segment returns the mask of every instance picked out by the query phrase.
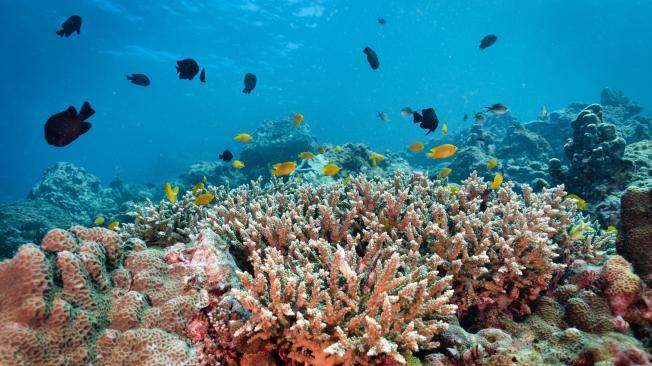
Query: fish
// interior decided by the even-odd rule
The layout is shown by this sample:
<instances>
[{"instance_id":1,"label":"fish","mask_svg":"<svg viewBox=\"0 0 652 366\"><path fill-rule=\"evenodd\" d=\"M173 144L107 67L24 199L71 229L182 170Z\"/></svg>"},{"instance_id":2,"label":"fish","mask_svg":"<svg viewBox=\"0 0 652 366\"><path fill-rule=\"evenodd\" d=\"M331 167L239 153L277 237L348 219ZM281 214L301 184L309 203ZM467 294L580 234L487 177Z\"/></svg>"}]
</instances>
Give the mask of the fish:
<instances>
[{"instance_id":1,"label":"fish","mask_svg":"<svg viewBox=\"0 0 652 366\"><path fill-rule=\"evenodd\" d=\"M480 211L484 212L486 209L489 201L491 190L489 189L485 189L481 195L481 198Z\"/></svg>"},{"instance_id":2,"label":"fish","mask_svg":"<svg viewBox=\"0 0 652 366\"><path fill-rule=\"evenodd\" d=\"M384 228L387 233L390 233L393 227L390 222L388 218L384 218L383 220L383 224Z\"/></svg>"},{"instance_id":3,"label":"fish","mask_svg":"<svg viewBox=\"0 0 652 366\"><path fill-rule=\"evenodd\" d=\"M205 189L205 186L203 182L198 182L192 189L192 193L194 194L199 191Z\"/></svg>"},{"instance_id":4,"label":"fish","mask_svg":"<svg viewBox=\"0 0 652 366\"><path fill-rule=\"evenodd\" d=\"M422 115L417 112L413 112L413 123L420 123L420 128L426 129L429 131L425 134L427 135L436 130L437 126L438 126L439 120L433 108L422 109Z\"/></svg>"},{"instance_id":5,"label":"fish","mask_svg":"<svg viewBox=\"0 0 652 366\"><path fill-rule=\"evenodd\" d=\"M61 37L68 37L76 32L79 36L82 23L82 18L78 15L71 15L61 26L62 30L57 30L55 33Z\"/></svg>"},{"instance_id":6,"label":"fish","mask_svg":"<svg viewBox=\"0 0 652 366\"><path fill-rule=\"evenodd\" d=\"M226 162L230 162L232 160L233 156L233 155L227 148L223 153L218 156L220 160L222 160Z\"/></svg>"},{"instance_id":7,"label":"fish","mask_svg":"<svg viewBox=\"0 0 652 366\"><path fill-rule=\"evenodd\" d=\"M274 165L271 174L275 176L285 176L291 174L296 168L298 163L294 162L290 161L291 162L287 162L276 164Z\"/></svg>"},{"instance_id":8,"label":"fish","mask_svg":"<svg viewBox=\"0 0 652 366\"><path fill-rule=\"evenodd\" d=\"M497 36L492 34L489 34L482 38L479 48L482 50L483 50L493 45L497 40Z\"/></svg>"},{"instance_id":9,"label":"fish","mask_svg":"<svg viewBox=\"0 0 652 366\"><path fill-rule=\"evenodd\" d=\"M503 177L502 174L498 173L494 176L494 177L493 181L491 185L491 189L495 190L499 188L503 181Z\"/></svg>"},{"instance_id":10,"label":"fish","mask_svg":"<svg viewBox=\"0 0 652 366\"><path fill-rule=\"evenodd\" d=\"M314 154L310 152L302 152L297 156L301 159L305 160L309 160L314 158Z\"/></svg>"},{"instance_id":11,"label":"fish","mask_svg":"<svg viewBox=\"0 0 652 366\"><path fill-rule=\"evenodd\" d=\"M339 171L340 169L338 165L331 163L325 165L322 171L324 175L328 176L332 176L336 175Z\"/></svg>"},{"instance_id":12,"label":"fish","mask_svg":"<svg viewBox=\"0 0 652 366\"><path fill-rule=\"evenodd\" d=\"M134 73L126 76L127 80L131 81L133 84L145 87L150 85L150 79L144 74L140 74Z\"/></svg>"},{"instance_id":13,"label":"fish","mask_svg":"<svg viewBox=\"0 0 652 366\"><path fill-rule=\"evenodd\" d=\"M381 17L380 16L377 20L379 24L384 25L388 22L385 21L387 20Z\"/></svg>"},{"instance_id":14,"label":"fish","mask_svg":"<svg viewBox=\"0 0 652 366\"><path fill-rule=\"evenodd\" d=\"M577 195L575 194L570 194L565 197L577 200L577 204L576 202L577 207L579 210L583 210L585 209L587 205L586 201Z\"/></svg>"},{"instance_id":15,"label":"fish","mask_svg":"<svg viewBox=\"0 0 652 366\"><path fill-rule=\"evenodd\" d=\"M484 123L486 120L486 118L482 112L477 112L474 114L474 118L477 123Z\"/></svg>"},{"instance_id":16,"label":"fish","mask_svg":"<svg viewBox=\"0 0 652 366\"><path fill-rule=\"evenodd\" d=\"M450 185L449 188L452 194L456 195L459 192L460 188L458 185Z\"/></svg>"},{"instance_id":17,"label":"fish","mask_svg":"<svg viewBox=\"0 0 652 366\"><path fill-rule=\"evenodd\" d=\"M255 75L251 73L246 73L244 77L244 86L243 93L248 94L250 94L254 89L256 87L257 79L256 75Z\"/></svg>"},{"instance_id":18,"label":"fish","mask_svg":"<svg viewBox=\"0 0 652 366\"><path fill-rule=\"evenodd\" d=\"M583 240L585 232L593 230L590 224L584 222L580 222L580 223L574 226L569 229L569 233L571 240Z\"/></svg>"},{"instance_id":19,"label":"fish","mask_svg":"<svg viewBox=\"0 0 652 366\"><path fill-rule=\"evenodd\" d=\"M616 227L614 226L608 226L606 230L608 232L615 233L613 234L618 235L618 231Z\"/></svg>"},{"instance_id":20,"label":"fish","mask_svg":"<svg viewBox=\"0 0 652 366\"><path fill-rule=\"evenodd\" d=\"M463 119L464 122L467 122L469 117L468 114L464 114Z\"/></svg>"},{"instance_id":21,"label":"fish","mask_svg":"<svg viewBox=\"0 0 652 366\"><path fill-rule=\"evenodd\" d=\"M486 166L487 170L490 170L494 168L498 165L498 161L497 158L493 157L487 162Z\"/></svg>"},{"instance_id":22,"label":"fish","mask_svg":"<svg viewBox=\"0 0 652 366\"><path fill-rule=\"evenodd\" d=\"M166 196L170 202L170 203L174 204L176 201L176 196L178 193L178 186L177 186L173 189L170 183L166 183L164 191L165 191Z\"/></svg>"},{"instance_id":23,"label":"fish","mask_svg":"<svg viewBox=\"0 0 652 366\"><path fill-rule=\"evenodd\" d=\"M442 127L442 131L443 135L446 135L448 131L448 128L446 123L443 123Z\"/></svg>"},{"instance_id":24,"label":"fish","mask_svg":"<svg viewBox=\"0 0 652 366\"><path fill-rule=\"evenodd\" d=\"M419 152L423 150L425 146L426 145L422 142L415 142L408 146L410 151L415 152Z\"/></svg>"},{"instance_id":25,"label":"fish","mask_svg":"<svg viewBox=\"0 0 652 366\"><path fill-rule=\"evenodd\" d=\"M110 223L107 227L108 229L113 230L114 230L119 226L120 222L118 221L114 221Z\"/></svg>"},{"instance_id":26,"label":"fish","mask_svg":"<svg viewBox=\"0 0 652 366\"><path fill-rule=\"evenodd\" d=\"M203 67L200 74L200 79L199 77L200 82L205 83L206 81L205 69Z\"/></svg>"},{"instance_id":27,"label":"fish","mask_svg":"<svg viewBox=\"0 0 652 366\"><path fill-rule=\"evenodd\" d=\"M101 225L105 222L105 218L103 216L99 216L95 218L94 223L96 225Z\"/></svg>"},{"instance_id":28,"label":"fish","mask_svg":"<svg viewBox=\"0 0 652 366\"><path fill-rule=\"evenodd\" d=\"M451 144L443 144L431 149L427 156L432 159L438 159L447 158L455 154L458 149L457 147Z\"/></svg>"},{"instance_id":29,"label":"fish","mask_svg":"<svg viewBox=\"0 0 652 366\"><path fill-rule=\"evenodd\" d=\"M179 75L179 79L183 79L192 80L199 72L199 67L196 61L190 58L185 59L177 62L176 70Z\"/></svg>"},{"instance_id":30,"label":"fish","mask_svg":"<svg viewBox=\"0 0 652 366\"><path fill-rule=\"evenodd\" d=\"M239 133L235 135L234 140L240 142L248 142L252 140L252 136L246 133Z\"/></svg>"},{"instance_id":31,"label":"fish","mask_svg":"<svg viewBox=\"0 0 652 366\"><path fill-rule=\"evenodd\" d=\"M547 118L548 114L547 110L545 106L546 105L542 105L542 106L539 113L539 117L540 119L544 119Z\"/></svg>"},{"instance_id":32,"label":"fish","mask_svg":"<svg viewBox=\"0 0 652 366\"><path fill-rule=\"evenodd\" d=\"M293 122L294 126L300 126L302 122L304 119L304 115L299 113L297 113L293 115Z\"/></svg>"},{"instance_id":33,"label":"fish","mask_svg":"<svg viewBox=\"0 0 652 366\"><path fill-rule=\"evenodd\" d=\"M338 145L334 147L333 150L336 153L338 153L342 151L344 149L340 146Z\"/></svg>"},{"instance_id":34,"label":"fish","mask_svg":"<svg viewBox=\"0 0 652 366\"><path fill-rule=\"evenodd\" d=\"M400 111L401 116L405 117L412 116L414 111L409 107L402 107Z\"/></svg>"},{"instance_id":35,"label":"fish","mask_svg":"<svg viewBox=\"0 0 652 366\"><path fill-rule=\"evenodd\" d=\"M67 110L50 116L46 122L44 128L45 139L49 145L60 147L66 146L83 134L89 131L91 127L91 123L85 121L95 113L88 102L84 102L79 114L74 106L69 106Z\"/></svg>"},{"instance_id":36,"label":"fish","mask_svg":"<svg viewBox=\"0 0 652 366\"><path fill-rule=\"evenodd\" d=\"M385 112L378 112L377 115L380 120L386 123L389 122L389 118L387 113Z\"/></svg>"},{"instance_id":37,"label":"fish","mask_svg":"<svg viewBox=\"0 0 652 366\"><path fill-rule=\"evenodd\" d=\"M234 160L232 164L232 166L236 169L241 169L245 167L245 165L242 161L238 160Z\"/></svg>"},{"instance_id":38,"label":"fish","mask_svg":"<svg viewBox=\"0 0 652 366\"><path fill-rule=\"evenodd\" d=\"M348 176L343 179L343 182L342 182L344 186L346 186L350 183L351 177L349 174Z\"/></svg>"},{"instance_id":39,"label":"fish","mask_svg":"<svg viewBox=\"0 0 652 366\"><path fill-rule=\"evenodd\" d=\"M452 169L448 167L444 167L446 168L443 168L438 172L437 179L441 179L448 176L452 171Z\"/></svg>"},{"instance_id":40,"label":"fish","mask_svg":"<svg viewBox=\"0 0 652 366\"><path fill-rule=\"evenodd\" d=\"M318 145L317 150L320 154L324 154L326 151L324 147L323 146L319 146Z\"/></svg>"},{"instance_id":41,"label":"fish","mask_svg":"<svg viewBox=\"0 0 652 366\"><path fill-rule=\"evenodd\" d=\"M384 161L385 157L383 155L376 153L372 153L369 157L369 158L372 162L372 166L374 167L376 166L378 162L380 162Z\"/></svg>"},{"instance_id":42,"label":"fish","mask_svg":"<svg viewBox=\"0 0 652 366\"><path fill-rule=\"evenodd\" d=\"M204 174L203 179L204 184L207 180L207 178Z\"/></svg>"},{"instance_id":43,"label":"fish","mask_svg":"<svg viewBox=\"0 0 652 366\"><path fill-rule=\"evenodd\" d=\"M484 141L486 141L485 138L480 137L475 139L478 141L486 142Z\"/></svg>"},{"instance_id":44,"label":"fish","mask_svg":"<svg viewBox=\"0 0 652 366\"><path fill-rule=\"evenodd\" d=\"M496 103L489 107L485 107L487 112L492 112L496 114L501 115L506 113L510 110L504 105L499 103Z\"/></svg>"},{"instance_id":45,"label":"fish","mask_svg":"<svg viewBox=\"0 0 652 366\"><path fill-rule=\"evenodd\" d=\"M375 51L370 48L368 46L364 48L363 53L365 53L367 57L367 60L369 64L373 70L377 70L378 69L380 64L379 63L378 57Z\"/></svg>"},{"instance_id":46,"label":"fish","mask_svg":"<svg viewBox=\"0 0 652 366\"><path fill-rule=\"evenodd\" d=\"M214 195L211 193L205 193L196 197L192 202L196 205L205 205L209 203L214 199Z\"/></svg>"}]
</instances>

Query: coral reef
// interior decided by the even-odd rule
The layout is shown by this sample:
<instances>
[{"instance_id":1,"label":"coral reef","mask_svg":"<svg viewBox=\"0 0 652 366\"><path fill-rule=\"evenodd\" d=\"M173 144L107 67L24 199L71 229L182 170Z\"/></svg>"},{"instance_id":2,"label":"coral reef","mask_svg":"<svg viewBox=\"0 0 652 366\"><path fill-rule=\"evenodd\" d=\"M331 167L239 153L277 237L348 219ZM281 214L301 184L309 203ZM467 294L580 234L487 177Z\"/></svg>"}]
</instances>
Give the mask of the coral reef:
<instances>
[{"instance_id":1,"label":"coral reef","mask_svg":"<svg viewBox=\"0 0 652 366\"><path fill-rule=\"evenodd\" d=\"M13 202L0 204L0 258L10 257L19 245L28 242L38 243L49 229L56 227L69 227L75 225L91 225L95 217L102 215L109 220L123 220L127 218L124 214L133 203L154 196L155 188L142 185L126 184L118 179L111 182L108 187L102 187L98 178L85 170L70 163L60 162L46 170L40 182L36 184L29 194L27 199Z\"/></svg>"},{"instance_id":2,"label":"coral reef","mask_svg":"<svg viewBox=\"0 0 652 366\"><path fill-rule=\"evenodd\" d=\"M568 169L564 170L559 159L552 159L549 163L549 171L554 184L564 183L570 191L592 201L599 201L605 198L609 193L622 188L631 179L635 167L632 161L624 157L626 143L624 139L618 136L617 130L615 125L604 123L602 117L602 107L596 103L584 109L572 123L573 131L573 136L564 147L565 152L570 162Z\"/></svg>"},{"instance_id":3,"label":"coral reef","mask_svg":"<svg viewBox=\"0 0 652 366\"><path fill-rule=\"evenodd\" d=\"M185 188L190 189L199 182L203 182L206 176L206 182L215 185L228 185L234 187L244 184L247 180L247 178L242 171L233 168L230 163L205 161L200 161L195 163L194 163L184 172L180 176L181 182Z\"/></svg>"},{"instance_id":4,"label":"coral reef","mask_svg":"<svg viewBox=\"0 0 652 366\"><path fill-rule=\"evenodd\" d=\"M617 247L618 253L624 256L627 260L631 261L638 274L652 284L652 188L642 189L644 188L629 187L621 197L621 234L617 243Z\"/></svg>"}]
</instances>

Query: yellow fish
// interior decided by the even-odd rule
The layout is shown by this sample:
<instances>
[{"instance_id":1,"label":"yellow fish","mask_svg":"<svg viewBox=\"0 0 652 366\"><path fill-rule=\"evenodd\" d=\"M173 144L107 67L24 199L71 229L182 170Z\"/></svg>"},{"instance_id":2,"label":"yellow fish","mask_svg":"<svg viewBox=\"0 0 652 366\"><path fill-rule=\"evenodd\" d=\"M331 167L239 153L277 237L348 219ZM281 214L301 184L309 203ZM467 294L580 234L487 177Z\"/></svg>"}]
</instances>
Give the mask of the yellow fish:
<instances>
[{"instance_id":1,"label":"yellow fish","mask_svg":"<svg viewBox=\"0 0 652 366\"><path fill-rule=\"evenodd\" d=\"M442 131L443 135L446 135L448 131L448 128L446 123L445 122L442 126Z\"/></svg>"},{"instance_id":2,"label":"yellow fish","mask_svg":"<svg viewBox=\"0 0 652 366\"><path fill-rule=\"evenodd\" d=\"M101 225L105 222L105 218L103 216L99 216L95 218L94 223L96 225Z\"/></svg>"},{"instance_id":3,"label":"yellow fish","mask_svg":"<svg viewBox=\"0 0 652 366\"><path fill-rule=\"evenodd\" d=\"M178 186L177 186L173 189L170 184L171 183L166 183L165 188L165 193L169 201L173 204L174 204L176 200L176 196L178 193Z\"/></svg>"},{"instance_id":4,"label":"yellow fish","mask_svg":"<svg viewBox=\"0 0 652 366\"><path fill-rule=\"evenodd\" d=\"M377 153L372 153L369 158L372 162L372 166L375 167L377 164L377 162L381 162L385 160L384 156Z\"/></svg>"},{"instance_id":5,"label":"yellow fish","mask_svg":"<svg viewBox=\"0 0 652 366\"><path fill-rule=\"evenodd\" d=\"M458 186L450 186L450 190L452 194L456 195L459 191L460 187Z\"/></svg>"},{"instance_id":6,"label":"yellow fish","mask_svg":"<svg viewBox=\"0 0 652 366\"><path fill-rule=\"evenodd\" d=\"M232 164L233 167L237 169L241 169L245 167L245 165L242 161L238 160L234 160Z\"/></svg>"},{"instance_id":7,"label":"yellow fish","mask_svg":"<svg viewBox=\"0 0 652 366\"><path fill-rule=\"evenodd\" d=\"M310 152L302 152L298 155L300 159L309 160L314 158L314 154Z\"/></svg>"},{"instance_id":8,"label":"yellow fish","mask_svg":"<svg viewBox=\"0 0 652 366\"><path fill-rule=\"evenodd\" d=\"M586 201L580 197L574 194L570 194L565 197L577 200L577 208L580 210L584 210L586 207Z\"/></svg>"},{"instance_id":9,"label":"yellow fish","mask_svg":"<svg viewBox=\"0 0 652 366\"><path fill-rule=\"evenodd\" d=\"M591 225L583 222L579 224L574 226L570 229L569 234L572 240L580 240L584 239L584 233L589 230L591 229Z\"/></svg>"},{"instance_id":10,"label":"yellow fish","mask_svg":"<svg viewBox=\"0 0 652 366\"><path fill-rule=\"evenodd\" d=\"M279 176L285 176L290 174L294 171L297 166L297 162L285 162L283 163L275 164L272 171L272 175Z\"/></svg>"},{"instance_id":11,"label":"yellow fish","mask_svg":"<svg viewBox=\"0 0 652 366\"><path fill-rule=\"evenodd\" d=\"M387 233L391 232L391 231L393 227L390 222L388 218L384 218L383 223L384 228Z\"/></svg>"},{"instance_id":12,"label":"yellow fish","mask_svg":"<svg viewBox=\"0 0 652 366\"><path fill-rule=\"evenodd\" d=\"M113 230L117 228L119 226L120 222L118 221L114 221L110 223L107 227L108 229Z\"/></svg>"},{"instance_id":13,"label":"yellow fish","mask_svg":"<svg viewBox=\"0 0 652 366\"><path fill-rule=\"evenodd\" d=\"M343 150L341 146L338 145L332 150L337 153L342 151Z\"/></svg>"},{"instance_id":14,"label":"yellow fish","mask_svg":"<svg viewBox=\"0 0 652 366\"><path fill-rule=\"evenodd\" d=\"M497 158L493 157L488 161L488 162L486 166L487 169L490 170L494 168L498 165L498 161Z\"/></svg>"},{"instance_id":15,"label":"yellow fish","mask_svg":"<svg viewBox=\"0 0 652 366\"><path fill-rule=\"evenodd\" d=\"M445 144L441 145L431 149L427 156L432 159L437 159L446 158L451 156L455 154L458 149L457 147L451 144Z\"/></svg>"},{"instance_id":16,"label":"yellow fish","mask_svg":"<svg viewBox=\"0 0 652 366\"><path fill-rule=\"evenodd\" d=\"M319 146L317 149L317 150L320 154L324 154L325 152L325 148L323 146Z\"/></svg>"},{"instance_id":17,"label":"yellow fish","mask_svg":"<svg viewBox=\"0 0 652 366\"><path fill-rule=\"evenodd\" d=\"M415 142L408 146L410 151L415 152L419 152L423 150L425 146L426 145L422 142Z\"/></svg>"},{"instance_id":18,"label":"yellow fish","mask_svg":"<svg viewBox=\"0 0 652 366\"><path fill-rule=\"evenodd\" d=\"M246 133L239 133L235 135L234 140L235 140L239 142L248 142L252 140L252 136Z\"/></svg>"},{"instance_id":19,"label":"yellow fish","mask_svg":"<svg viewBox=\"0 0 652 366\"><path fill-rule=\"evenodd\" d=\"M205 176L203 176L203 182L205 183L207 181L207 177Z\"/></svg>"},{"instance_id":20,"label":"yellow fish","mask_svg":"<svg viewBox=\"0 0 652 366\"><path fill-rule=\"evenodd\" d=\"M497 173L494 177L491 187L491 189L493 189L494 190L499 188L503 181L503 176L499 173Z\"/></svg>"},{"instance_id":21,"label":"yellow fish","mask_svg":"<svg viewBox=\"0 0 652 366\"><path fill-rule=\"evenodd\" d=\"M326 164L323 169L323 174L329 176L333 176L337 174L339 172L340 168L336 164L330 163L328 164Z\"/></svg>"},{"instance_id":22,"label":"yellow fish","mask_svg":"<svg viewBox=\"0 0 652 366\"><path fill-rule=\"evenodd\" d=\"M209 203L214 199L214 195L210 193L206 193L200 195L193 200L193 203L196 205L205 205Z\"/></svg>"},{"instance_id":23,"label":"yellow fish","mask_svg":"<svg viewBox=\"0 0 652 366\"><path fill-rule=\"evenodd\" d=\"M203 182L199 182L192 188L192 192L194 195L197 191L202 190L205 188L204 184Z\"/></svg>"},{"instance_id":24,"label":"yellow fish","mask_svg":"<svg viewBox=\"0 0 652 366\"><path fill-rule=\"evenodd\" d=\"M351 177L349 174L348 176L343 179L343 185L346 186L350 183Z\"/></svg>"},{"instance_id":25,"label":"yellow fish","mask_svg":"<svg viewBox=\"0 0 652 366\"><path fill-rule=\"evenodd\" d=\"M444 167L446 168L442 168L438 173L437 178L440 179L448 176L452 171L452 169L448 167Z\"/></svg>"},{"instance_id":26,"label":"yellow fish","mask_svg":"<svg viewBox=\"0 0 652 366\"><path fill-rule=\"evenodd\" d=\"M303 120L304 120L304 116L302 114L298 113L295 113L293 117L293 122L294 126L300 126Z\"/></svg>"},{"instance_id":27,"label":"yellow fish","mask_svg":"<svg viewBox=\"0 0 652 366\"><path fill-rule=\"evenodd\" d=\"M618 235L618 231L616 227L612 226L608 226L606 230L608 232L612 232L616 235Z\"/></svg>"}]
</instances>

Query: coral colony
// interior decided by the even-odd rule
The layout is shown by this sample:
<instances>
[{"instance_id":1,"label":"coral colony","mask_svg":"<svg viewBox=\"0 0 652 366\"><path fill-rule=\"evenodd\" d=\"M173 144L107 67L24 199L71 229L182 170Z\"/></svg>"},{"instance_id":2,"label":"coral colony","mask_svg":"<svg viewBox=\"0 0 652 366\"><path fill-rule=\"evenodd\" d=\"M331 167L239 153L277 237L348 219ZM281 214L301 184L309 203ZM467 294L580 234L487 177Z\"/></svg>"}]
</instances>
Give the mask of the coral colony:
<instances>
[{"instance_id":1,"label":"coral colony","mask_svg":"<svg viewBox=\"0 0 652 366\"><path fill-rule=\"evenodd\" d=\"M149 204L132 213L135 221L117 230L77 227L50 230L39 245L22 245L15 256L0 265L0 364L5 365L239 365L369 365L428 364L441 365L519 362L527 364L598 362L645 365L647 355L644 346L631 333L648 330L652 319L652 295L624 258L606 253L616 237L613 233L583 226L574 199L569 199L561 186L535 193L525 184L518 194L510 182L493 191L485 210L481 210L482 194L491 185L473 172L456 191L419 173L383 178L354 177L347 186L281 183L277 178L263 186L259 181L231 190L223 186L204 188L216 197L210 204L198 206L191 201L204 191L187 192L174 203ZM463 328L471 319L475 326Z\"/></svg>"}]
</instances>

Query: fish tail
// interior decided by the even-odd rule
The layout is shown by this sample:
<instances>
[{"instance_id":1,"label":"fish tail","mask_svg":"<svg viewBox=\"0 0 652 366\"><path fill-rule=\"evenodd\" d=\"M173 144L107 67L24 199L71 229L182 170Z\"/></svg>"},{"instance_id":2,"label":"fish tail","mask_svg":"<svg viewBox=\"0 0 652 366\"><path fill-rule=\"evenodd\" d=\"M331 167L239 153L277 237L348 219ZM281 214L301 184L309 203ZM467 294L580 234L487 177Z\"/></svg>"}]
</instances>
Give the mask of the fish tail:
<instances>
[{"instance_id":1,"label":"fish tail","mask_svg":"<svg viewBox=\"0 0 652 366\"><path fill-rule=\"evenodd\" d=\"M57 30L56 33L58 35L61 37L63 37L64 33L64 32L63 28L62 30Z\"/></svg>"},{"instance_id":2,"label":"fish tail","mask_svg":"<svg viewBox=\"0 0 652 366\"><path fill-rule=\"evenodd\" d=\"M246 87L243 89L243 93L248 94L250 94L250 92Z\"/></svg>"},{"instance_id":3,"label":"fish tail","mask_svg":"<svg viewBox=\"0 0 652 366\"><path fill-rule=\"evenodd\" d=\"M127 80L133 80L133 76L128 75L126 76Z\"/></svg>"},{"instance_id":4,"label":"fish tail","mask_svg":"<svg viewBox=\"0 0 652 366\"><path fill-rule=\"evenodd\" d=\"M79 116L84 120L92 116L95 112L91 107L89 103L86 100L83 105L80 111Z\"/></svg>"}]
</instances>

